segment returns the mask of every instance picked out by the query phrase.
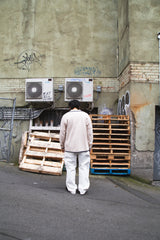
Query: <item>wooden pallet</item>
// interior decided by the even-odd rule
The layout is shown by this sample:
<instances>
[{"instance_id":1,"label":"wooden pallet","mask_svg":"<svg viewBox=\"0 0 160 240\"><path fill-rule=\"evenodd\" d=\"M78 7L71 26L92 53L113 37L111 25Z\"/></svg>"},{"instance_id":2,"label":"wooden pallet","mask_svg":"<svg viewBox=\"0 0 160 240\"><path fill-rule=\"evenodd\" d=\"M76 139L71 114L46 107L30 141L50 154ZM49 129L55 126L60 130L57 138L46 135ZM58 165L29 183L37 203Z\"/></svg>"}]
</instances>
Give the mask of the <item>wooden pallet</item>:
<instances>
[{"instance_id":1,"label":"wooden pallet","mask_svg":"<svg viewBox=\"0 0 160 240\"><path fill-rule=\"evenodd\" d=\"M111 170L117 169L119 170L130 169L130 157L131 153L130 134L130 125L129 116L123 115L100 115L94 114L90 115L93 127L93 144L91 152L91 169L101 169L102 173L102 169L107 170L111 173L110 169ZM92 173L95 171L91 171Z\"/></svg>"},{"instance_id":2,"label":"wooden pallet","mask_svg":"<svg viewBox=\"0 0 160 240\"><path fill-rule=\"evenodd\" d=\"M59 134L55 133L35 132L29 133L27 145L25 149L23 155L21 152L20 156L24 156L23 157L22 161L18 161L20 162L19 167L21 170L34 172L41 173L56 175L61 175L62 173L63 166L64 162L63 158L64 156L63 152L61 150L59 140ZM23 143L22 146L24 145Z\"/></svg>"}]
</instances>

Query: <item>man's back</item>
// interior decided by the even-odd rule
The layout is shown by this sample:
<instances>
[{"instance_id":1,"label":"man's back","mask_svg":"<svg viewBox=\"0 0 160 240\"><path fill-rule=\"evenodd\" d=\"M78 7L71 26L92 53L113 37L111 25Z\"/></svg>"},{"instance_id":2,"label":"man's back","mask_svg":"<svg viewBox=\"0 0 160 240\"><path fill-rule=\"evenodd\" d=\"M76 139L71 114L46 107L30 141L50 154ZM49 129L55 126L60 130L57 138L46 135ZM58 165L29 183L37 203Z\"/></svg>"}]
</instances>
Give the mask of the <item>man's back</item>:
<instances>
[{"instance_id":1,"label":"man's back","mask_svg":"<svg viewBox=\"0 0 160 240\"><path fill-rule=\"evenodd\" d=\"M65 151L76 152L88 151L91 146L92 142L92 126L90 118L87 113L77 109L75 110L73 109L67 113L62 117L61 126L60 141L62 145L61 146L63 145L65 140Z\"/></svg>"}]
</instances>

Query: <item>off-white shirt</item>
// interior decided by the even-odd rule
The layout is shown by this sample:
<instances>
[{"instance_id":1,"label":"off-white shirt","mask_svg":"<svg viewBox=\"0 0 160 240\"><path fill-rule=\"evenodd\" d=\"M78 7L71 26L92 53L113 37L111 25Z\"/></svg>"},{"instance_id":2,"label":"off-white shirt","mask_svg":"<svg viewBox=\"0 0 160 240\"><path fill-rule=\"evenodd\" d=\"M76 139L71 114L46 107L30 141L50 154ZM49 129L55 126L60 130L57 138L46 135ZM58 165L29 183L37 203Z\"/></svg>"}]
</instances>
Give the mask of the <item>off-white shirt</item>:
<instances>
[{"instance_id":1,"label":"off-white shirt","mask_svg":"<svg viewBox=\"0 0 160 240\"><path fill-rule=\"evenodd\" d=\"M69 152L80 152L87 151L91 149L93 140L92 123L90 118L88 114L83 111L76 109L78 110L72 109L74 110L71 110L65 114L63 116L61 120L60 133L60 144L62 149Z\"/></svg>"}]
</instances>

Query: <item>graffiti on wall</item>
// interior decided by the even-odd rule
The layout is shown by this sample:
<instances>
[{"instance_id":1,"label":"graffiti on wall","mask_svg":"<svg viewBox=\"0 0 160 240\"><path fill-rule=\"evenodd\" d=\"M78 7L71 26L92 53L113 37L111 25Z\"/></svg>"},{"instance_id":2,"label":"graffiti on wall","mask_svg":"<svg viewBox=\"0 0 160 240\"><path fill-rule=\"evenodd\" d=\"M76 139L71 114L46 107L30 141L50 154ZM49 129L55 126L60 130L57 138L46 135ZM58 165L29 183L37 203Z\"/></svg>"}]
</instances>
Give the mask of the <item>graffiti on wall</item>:
<instances>
[{"instance_id":1,"label":"graffiti on wall","mask_svg":"<svg viewBox=\"0 0 160 240\"><path fill-rule=\"evenodd\" d=\"M117 114L120 115L129 115L130 103L130 95L129 91L126 91L125 95L121 96L123 97L119 99L118 104Z\"/></svg>"},{"instance_id":2,"label":"graffiti on wall","mask_svg":"<svg viewBox=\"0 0 160 240\"><path fill-rule=\"evenodd\" d=\"M94 67L80 66L81 67L76 67L74 71L74 74L78 76L97 76L101 75L101 72L98 67Z\"/></svg>"},{"instance_id":3,"label":"graffiti on wall","mask_svg":"<svg viewBox=\"0 0 160 240\"><path fill-rule=\"evenodd\" d=\"M14 64L16 64L18 69L23 70L31 71L30 70L32 65L35 64L40 66L42 65L41 61L41 57L42 57L37 51L33 50L27 50L23 51L18 57L17 60Z\"/></svg>"}]
</instances>

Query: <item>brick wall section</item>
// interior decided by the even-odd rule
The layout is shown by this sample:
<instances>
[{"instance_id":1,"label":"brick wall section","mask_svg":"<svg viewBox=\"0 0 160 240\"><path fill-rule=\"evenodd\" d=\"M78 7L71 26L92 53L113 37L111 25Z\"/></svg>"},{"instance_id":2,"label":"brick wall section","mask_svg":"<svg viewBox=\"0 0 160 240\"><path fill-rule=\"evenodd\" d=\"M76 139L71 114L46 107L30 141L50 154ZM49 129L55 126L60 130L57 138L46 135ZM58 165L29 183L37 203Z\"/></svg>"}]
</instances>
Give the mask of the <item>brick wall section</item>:
<instances>
[{"instance_id":1,"label":"brick wall section","mask_svg":"<svg viewBox=\"0 0 160 240\"><path fill-rule=\"evenodd\" d=\"M158 68L158 64L152 63L142 63L138 64L130 64L131 77L130 80L133 81L144 82L146 81L152 83L157 83L157 82L159 79Z\"/></svg>"},{"instance_id":2,"label":"brick wall section","mask_svg":"<svg viewBox=\"0 0 160 240\"><path fill-rule=\"evenodd\" d=\"M120 89L122 88L130 82L130 74L131 76L130 68L131 68L129 64L120 75L119 77Z\"/></svg>"},{"instance_id":3,"label":"brick wall section","mask_svg":"<svg viewBox=\"0 0 160 240\"><path fill-rule=\"evenodd\" d=\"M117 78L93 78L93 87L95 91L97 86L101 86L102 92L107 92L116 93L114 92L118 93L119 89L119 82ZM65 78L61 79L63 78L54 78L54 88L57 89L59 84L65 85Z\"/></svg>"},{"instance_id":4,"label":"brick wall section","mask_svg":"<svg viewBox=\"0 0 160 240\"><path fill-rule=\"evenodd\" d=\"M120 87L120 89L124 87L127 83L131 81L142 82L157 83L159 80L159 65L156 63L131 63L126 67L119 77Z\"/></svg>"},{"instance_id":5,"label":"brick wall section","mask_svg":"<svg viewBox=\"0 0 160 240\"><path fill-rule=\"evenodd\" d=\"M4 79L1 78L1 84L0 93L8 93L17 92L17 93L21 92L25 92L25 79ZM95 91L97 86L101 86L103 92L109 92L118 93L119 89L119 82L117 78L93 78L93 82L94 88ZM58 89L59 84L60 85L63 85L65 88L65 78L54 78L53 76L53 81L54 89Z\"/></svg>"}]
</instances>

